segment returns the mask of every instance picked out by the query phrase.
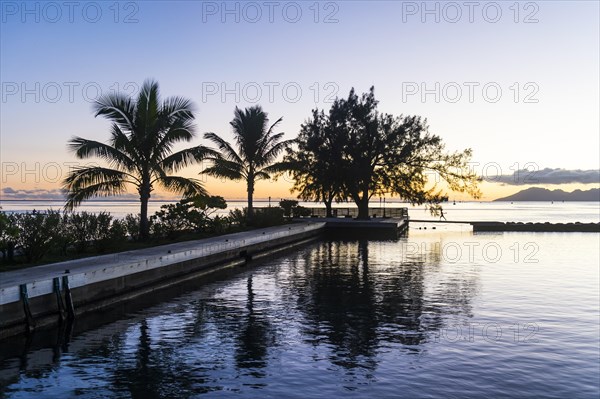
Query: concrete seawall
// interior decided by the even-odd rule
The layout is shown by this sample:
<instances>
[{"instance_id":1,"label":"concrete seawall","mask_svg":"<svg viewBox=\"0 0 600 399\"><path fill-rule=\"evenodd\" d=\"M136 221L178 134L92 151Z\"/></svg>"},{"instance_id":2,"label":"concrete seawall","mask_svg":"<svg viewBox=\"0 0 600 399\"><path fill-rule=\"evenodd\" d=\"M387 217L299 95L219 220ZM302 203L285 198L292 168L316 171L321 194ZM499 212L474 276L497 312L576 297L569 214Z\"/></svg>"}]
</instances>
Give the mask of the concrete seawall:
<instances>
[{"instance_id":1,"label":"concrete seawall","mask_svg":"<svg viewBox=\"0 0 600 399\"><path fill-rule=\"evenodd\" d=\"M309 241L319 236L327 223L311 221L226 235L207 239L166 245L139 250L63 262L0 274L0 339L22 333L29 329L58 324L60 315L68 312L72 302L75 316L106 307L225 268L244 264L250 260Z\"/></svg>"}]
</instances>

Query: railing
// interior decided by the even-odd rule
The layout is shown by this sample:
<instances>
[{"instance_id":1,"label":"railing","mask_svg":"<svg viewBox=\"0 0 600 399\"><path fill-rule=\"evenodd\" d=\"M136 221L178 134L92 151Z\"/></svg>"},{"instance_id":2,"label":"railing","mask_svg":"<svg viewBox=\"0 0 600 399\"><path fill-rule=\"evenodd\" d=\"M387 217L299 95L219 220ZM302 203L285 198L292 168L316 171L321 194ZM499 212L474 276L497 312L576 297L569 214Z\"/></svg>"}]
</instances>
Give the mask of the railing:
<instances>
[{"instance_id":1,"label":"railing","mask_svg":"<svg viewBox=\"0 0 600 399\"><path fill-rule=\"evenodd\" d=\"M404 207L400 208L369 207L369 216L377 218L399 218L408 219L408 208ZM348 218L354 218L358 216L358 208L352 207L343 208L337 207L332 208L333 217ZM305 217L326 217L326 208L322 207L304 207L310 215Z\"/></svg>"}]
</instances>

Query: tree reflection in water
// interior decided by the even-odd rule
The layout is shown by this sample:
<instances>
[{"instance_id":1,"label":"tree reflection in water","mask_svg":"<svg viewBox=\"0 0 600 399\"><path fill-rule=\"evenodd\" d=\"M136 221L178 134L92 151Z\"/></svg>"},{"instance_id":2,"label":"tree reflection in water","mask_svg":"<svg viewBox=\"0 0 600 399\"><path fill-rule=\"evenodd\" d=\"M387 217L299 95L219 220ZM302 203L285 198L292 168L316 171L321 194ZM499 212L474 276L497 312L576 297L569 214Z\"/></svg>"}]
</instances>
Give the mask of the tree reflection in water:
<instances>
[{"instance_id":1,"label":"tree reflection in water","mask_svg":"<svg viewBox=\"0 0 600 399\"><path fill-rule=\"evenodd\" d=\"M328 345L332 347L330 361L334 364L347 369L361 368L372 371L376 368L378 351L391 344L399 344L405 352L418 354L422 349L422 345L442 328L445 316L456 311L470 313L470 300L475 294L476 276L467 274L459 283L438 282L427 290L427 274L434 274L441 260L439 253L424 253L409 260L391 259L389 264L383 264L379 253L369 257L369 242L365 240L355 241L331 241L320 245L311 251L308 262L302 256L295 259L295 264L291 269L296 275L290 277L292 287L297 298L297 306L307 320L303 331L306 341L315 345Z\"/></svg>"},{"instance_id":2,"label":"tree reflection in water","mask_svg":"<svg viewBox=\"0 0 600 399\"><path fill-rule=\"evenodd\" d=\"M479 274L476 266L447 264L440 255L440 244L425 251L404 256L405 238L397 242L332 240L317 243L250 268L233 277L229 276L136 313L78 337L69 345L69 361L88 365L76 371L77 379L104 377L105 385L86 392L106 396L124 396L138 398L188 397L213 391L241 392L245 387L260 388L283 383L279 376L290 370L281 370L286 361L300 373L312 374L312 379L333 371L333 378L341 379L344 389L352 389L375 378L378 366L402 367L406 360L405 354L420 355L426 345L448 322L464 320L471 316L471 301L476 294ZM61 365L62 359L51 356L53 365L40 371L29 370L25 361L24 373L39 380Z\"/></svg>"},{"instance_id":3,"label":"tree reflection in water","mask_svg":"<svg viewBox=\"0 0 600 399\"><path fill-rule=\"evenodd\" d=\"M256 310L254 305L255 297L253 286L253 277L251 274L247 279L247 302L246 307L247 313L239 328L239 333L237 340L235 360L237 369L248 369L250 374L254 377L259 378L264 377L265 373L262 369L267 366L267 361L268 349L274 345L275 341L275 335L273 327L265 315L262 310Z\"/></svg>"}]
</instances>

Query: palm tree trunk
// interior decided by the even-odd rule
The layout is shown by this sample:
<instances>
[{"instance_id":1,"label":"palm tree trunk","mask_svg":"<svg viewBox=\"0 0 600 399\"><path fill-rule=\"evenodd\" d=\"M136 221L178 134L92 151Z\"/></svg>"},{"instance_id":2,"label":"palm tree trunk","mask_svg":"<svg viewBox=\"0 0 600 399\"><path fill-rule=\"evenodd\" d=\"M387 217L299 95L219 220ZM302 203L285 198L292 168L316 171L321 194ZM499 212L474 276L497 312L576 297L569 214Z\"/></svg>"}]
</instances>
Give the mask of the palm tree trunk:
<instances>
[{"instance_id":1,"label":"palm tree trunk","mask_svg":"<svg viewBox=\"0 0 600 399\"><path fill-rule=\"evenodd\" d=\"M253 200L254 182L249 179L247 185L247 189L248 197L247 212L248 224L251 224L254 215L253 204Z\"/></svg>"},{"instance_id":2,"label":"palm tree trunk","mask_svg":"<svg viewBox=\"0 0 600 399\"><path fill-rule=\"evenodd\" d=\"M141 206L140 211L140 241L147 241L149 237L149 233L148 210L148 204L150 196L149 190L145 189L142 189L140 195Z\"/></svg>"}]
</instances>

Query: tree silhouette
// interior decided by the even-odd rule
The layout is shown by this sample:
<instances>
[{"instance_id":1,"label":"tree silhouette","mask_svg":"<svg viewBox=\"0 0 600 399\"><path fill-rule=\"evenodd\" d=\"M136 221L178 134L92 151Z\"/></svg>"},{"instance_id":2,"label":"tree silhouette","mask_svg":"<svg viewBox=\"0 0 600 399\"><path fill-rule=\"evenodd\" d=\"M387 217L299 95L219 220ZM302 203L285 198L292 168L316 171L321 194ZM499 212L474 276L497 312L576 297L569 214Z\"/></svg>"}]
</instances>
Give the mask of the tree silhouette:
<instances>
[{"instance_id":1,"label":"tree silhouette","mask_svg":"<svg viewBox=\"0 0 600 399\"><path fill-rule=\"evenodd\" d=\"M314 109L312 119L304 125L299 140L299 148L288 155L286 164L296 181L294 188L303 196L315 198L326 201L336 197L340 199L351 198L359 209L358 218L365 219L369 217L368 210L369 200L375 195L393 194L415 204L428 204L434 213L439 211L439 205L447 196L438 188L436 183L430 184L429 176L436 175L447 184L450 190L467 193L475 198L479 198L478 177L467 167L472 152L469 148L461 152L447 153L440 137L429 133L426 119L416 116L395 116L378 112L373 86L369 92L359 97L352 88L347 99L336 99L327 115ZM324 190L329 193L325 195L317 192Z\"/></svg>"},{"instance_id":2,"label":"tree silhouette","mask_svg":"<svg viewBox=\"0 0 600 399\"><path fill-rule=\"evenodd\" d=\"M312 118L302 124L300 133L296 140L297 150L288 149L284 162L280 164L280 172L289 171L294 179L292 190L298 192L298 198L307 201L320 201L325 204L327 217L333 217L332 204L334 200L344 200L342 193L342 181L341 177L344 172L341 168L340 160L345 143L340 129L332 129L324 112L314 108Z\"/></svg>"},{"instance_id":3,"label":"tree silhouette","mask_svg":"<svg viewBox=\"0 0 600 399\"><path fill-rule=\"evenodd\" d=\"M72 210L83 201L96 196L111 196L125 193L128 185L135 186L140 197L140 238L147 239L149 234L148 215L148 203L155 185L167 190L189 197L207 194L199 180L168 174L177 171L212 154L211 150L203 146L196 146L173 153L173 145L179 142L190 142L194 136L193 109L192 101L179 97L170 97L161 102L158 82L147 79L143 85L137 99L121 94L112 94L102 97L94 104L95 116L103 116L112 122L110 142L108 144L79 137L70 140L69 147L79 159L97 157L107 162L109 167L92 166L88 167L78 167L71 171L62 184L67 191L66 210Z\"/></svg>"},{"instance_id":4,"label":"tree silhouette","mask_svg":"<svg viewBox=\"0 0 600 399\"><path fill-rule=\"evenodd\" d=\"M248 219L252 221L253 213L253 195L256 182L260 180L269 179L272 173L278 169L275 161L278 156L291 142L290 140L282 141L284 133L273 133L274 129L281 122L282 117L270 126L268 116L259 105L242 110L236 107L233 120L229 123L232 126L237 150L229 143L218 135L211 132L207 133L203 136L214 143L220 151L207 158L212 161L212 165L201 172L214 177L235 180L245 180L247 187L248 209Z\"/></svg>"}]
</instances>

